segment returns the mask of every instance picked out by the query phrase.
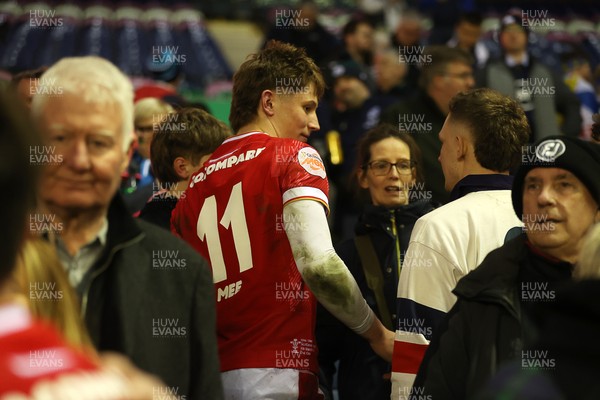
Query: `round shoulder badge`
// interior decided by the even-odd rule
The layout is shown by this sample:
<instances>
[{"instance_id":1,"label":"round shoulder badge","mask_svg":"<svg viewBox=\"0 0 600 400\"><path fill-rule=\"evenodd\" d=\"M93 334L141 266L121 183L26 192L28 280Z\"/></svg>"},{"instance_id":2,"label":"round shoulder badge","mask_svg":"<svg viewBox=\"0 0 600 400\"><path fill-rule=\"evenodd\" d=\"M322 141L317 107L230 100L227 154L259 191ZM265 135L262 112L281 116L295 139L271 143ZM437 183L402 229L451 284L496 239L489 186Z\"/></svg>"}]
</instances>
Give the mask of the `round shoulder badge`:
<instances>
[{"instance_id":1,"label":"round shoulder badge","mask_svg":"<svg viewBox=\"0 0 600 400\"><path fill-rule=\"evenodd\" d=\"M536 155L539 160L546 162L553 162L566 151L566 145L562 140L558 139L549 139L542 142L537 146L536 151Z\"/></svg>"},{"instance_id":2,"label":"round shoulder badge","mask_svg":"<svg viewBox=\"0 0 600 400\"><path fill-rule=\"evenodd\" d=\"M326 179L326 173L324 165L318 153L314 148L310 147L302 147L298 152L298 162L309 174L321 177L322 179Z\"/></svg>"}]
</instances>

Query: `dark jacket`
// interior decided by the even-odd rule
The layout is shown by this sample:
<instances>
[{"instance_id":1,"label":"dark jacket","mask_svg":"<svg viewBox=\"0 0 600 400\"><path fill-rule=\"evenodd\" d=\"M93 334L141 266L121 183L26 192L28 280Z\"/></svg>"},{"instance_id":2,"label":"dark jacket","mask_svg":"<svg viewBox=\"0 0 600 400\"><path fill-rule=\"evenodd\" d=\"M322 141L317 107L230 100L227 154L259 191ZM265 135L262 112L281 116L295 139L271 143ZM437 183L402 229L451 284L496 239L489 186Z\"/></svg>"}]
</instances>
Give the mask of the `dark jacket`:
<instances>
[{"instance_id":1,"label":"dark jacket","mask_svg":"<svg viewBox=\"0 0 600 400\"><path fill-rule=\"evenodd\" d=\"M414 383L414 392L421 396L428 395L437 400L454 399L459 400L472 399L498 370L499 366L513 360L520 359L524 343L531 343L531 331L524 322L523 315L529 305L523 299L531 293L523 289L522 282L535 280L538 272L547 269L561 270L571 265L563 262L551 262L538 254L526 244L526 235L522 234L487 255L481 265L459 281L453 293L458 297L458 301L448 314L438 332L434 336L426 353ZM548 279L558 282L570 275L570 269L566 274L562 273Z\"/></svg>"},{"instance_id":2,"label":"dark jacket","mask_svg":"<svg viewBox=\"0 0 600 400\"><path fill-rule=\"evenodd\" d=\"M141 210L138 216L139 218L168 230L170 233L170 225L171 213L175 208L179 199L177 197L165 195L155 196L147 202Z\"/></svg>"},{"instance_id":3,"label":"dark jacket","mask_svg":"<svg viewBox=\"0 0 600 400\"><path fill-rule=\"evenodd\" d=\"M391 391L389 376L384 380L383 375L390 373L391 366L372 351L368 343L345 326L319 304L317 316L317 329L316 333L319 350L319 364L326 381L325 385L330 386L335 370L334 362L339 361L338 391L341 400L356 399L364 400L389 399ZM429 201L418 201L392 210L381 207L367 206L355 228L356 235L368 235L376 252L385 282L384 293L391 320L396 321L396 303L399 263L407 248L413 227L417 219L433 209ZM377 315L381 316L373 291L368 287L359 254L353 239L342 242L335 250L346 264L358 283L360 289L367 302ZM396 251L398 242L400 254Z\"/></svg>"},{"instance_id":4,"label":"dark jacket","mask_svg":"<svg viewBox=\"0 0 600 400\"><path fill-rule=\"evenodd\" d=\"M529 314L537 335L534 343L526 354L536 356L539 360L529 360L529 364L544 366L547 368L530 368L520 360L505 367L488 385L480 400L495 400L504 399L521 400L542 399L547 400L570 399L591 400L600 398L600 383L597 379L600 375L600 347L597 340L600 335L600 280L586 280L579 282L570 283L556 293L556 301L539 304L534 313Z\"/></svg>"},{"instance_id":5,"label":"dark jacket","mask_svg":"<svg viewBox=\"0 0 600 400\"><path fill-rule=\"evenodd\" d=\"M395 104L384 110L380 122L388 123L402 130L410 133L421 149L423 162L423 168L425 175L426 189L431 191L433 201L444 204L448 201L448 194L445 189L445 179L438 158L441 148L441 143L438 136L446 117L427 93L420 89L415 97Z\"/></svg>"},{"instance_id":6,"label":"dark jacket","mask_svg":"<svg viewBox=\"0 0 600 400\"><path fill-rule=\"evenodd\" d=\"M147 222L132 219L118 194L111 203L108 214L109 226L105 251L90 272L90 277L82 289L82 312L93 342L100 351L112 350L127 355L136 366L158 376L180 396L185 395L187 399L219 399L223 398L216 338L215 304L211 273L207 264L191 247L168 232Z\"/></svg>"}]
</instances>

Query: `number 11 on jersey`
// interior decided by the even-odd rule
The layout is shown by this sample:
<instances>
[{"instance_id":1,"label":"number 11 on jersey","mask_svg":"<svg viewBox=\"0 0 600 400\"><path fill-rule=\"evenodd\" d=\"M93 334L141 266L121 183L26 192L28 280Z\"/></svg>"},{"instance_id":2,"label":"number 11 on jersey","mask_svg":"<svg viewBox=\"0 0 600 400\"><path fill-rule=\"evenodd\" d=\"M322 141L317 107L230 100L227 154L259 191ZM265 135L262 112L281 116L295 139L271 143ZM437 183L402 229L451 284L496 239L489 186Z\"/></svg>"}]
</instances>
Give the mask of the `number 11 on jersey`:
<instances>
[{"instance_id":1,"label":"number 11 on jersey","mask_svg":"<svg viewBox=\"0 0 600 400\"><path fill-rule=\"evenodd\" d=\"M246 220L242 192L242 181L233 186L233 187L223 215L219 222L223 227L227 229L231 228L236 253L239 264L240 272L248 270L252 268L252 253ZM227 279L227 272L224 260L218 228L217 219L217 206L215 194L205 199L205 200L199 215L197 223L197 234L200 240L206 241L210 260L213 272L213 279L214 283L218 283Z\"/></svg>"}]
</instances>

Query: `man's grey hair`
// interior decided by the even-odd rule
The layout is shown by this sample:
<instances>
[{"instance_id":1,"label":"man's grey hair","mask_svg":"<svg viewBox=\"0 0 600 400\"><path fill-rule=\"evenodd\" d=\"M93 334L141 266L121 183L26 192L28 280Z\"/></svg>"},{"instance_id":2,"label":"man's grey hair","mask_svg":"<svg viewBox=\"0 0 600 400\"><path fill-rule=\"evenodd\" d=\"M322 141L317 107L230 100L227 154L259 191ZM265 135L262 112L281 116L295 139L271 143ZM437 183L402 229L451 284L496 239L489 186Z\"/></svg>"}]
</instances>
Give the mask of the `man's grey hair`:
<instances>
[{"instance_id":1,"label":"man's grey hair","mask_svg":"<svg viewBox=\"0 0 600 400\"><path fill-rule=\"evenodd\" d=\"M81 101L87 104L116 104L121 111L122 122L121 131L123 152L127 151L134 137L133 120L133 88L129 79L115 66L107 60L96 56L87 56L83 57L71 57L61 59L46 71L39 80L38 87L32 101L32 113L35 118L40 118L46 103L54 97L66 94L76 95L80 97Z\"/></svg>"}]
</instances>

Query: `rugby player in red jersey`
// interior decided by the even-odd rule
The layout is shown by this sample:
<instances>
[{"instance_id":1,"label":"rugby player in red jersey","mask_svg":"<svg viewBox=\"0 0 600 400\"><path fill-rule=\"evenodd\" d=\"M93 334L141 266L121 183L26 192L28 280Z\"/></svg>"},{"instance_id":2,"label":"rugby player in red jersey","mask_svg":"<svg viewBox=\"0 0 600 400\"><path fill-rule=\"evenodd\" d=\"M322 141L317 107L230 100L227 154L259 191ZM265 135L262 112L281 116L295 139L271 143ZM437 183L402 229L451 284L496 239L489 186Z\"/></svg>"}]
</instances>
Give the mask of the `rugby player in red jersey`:
<instances>
[{"instance_id":1,"label":"rugby player in red jersey","mask_svg":"<svg viewBox=\"0 0 600 400\"><path fill-rule=\"evenodd\" d=\"M209 260L212 268L217 306L217 325L221 366L225 397L229 399L282 398L319 399L317 351L314 333L317 300L355 332L367 339L378 354L390 361L394 335L384 327L362 297L354 279L333 249L326 216L328 210L328 183L323 163L318 153L306 143L311 132L319 129L316 109L324 88L323 78L318 68L302 49L278 42L270 42L262 51L249 57L234 76L230 123L237 134L224 142L191 180L185 199L180 200L171 217L172 230L188 242Z\"/></svg>"}]
</instances>

